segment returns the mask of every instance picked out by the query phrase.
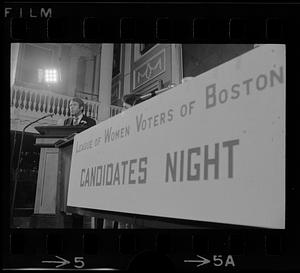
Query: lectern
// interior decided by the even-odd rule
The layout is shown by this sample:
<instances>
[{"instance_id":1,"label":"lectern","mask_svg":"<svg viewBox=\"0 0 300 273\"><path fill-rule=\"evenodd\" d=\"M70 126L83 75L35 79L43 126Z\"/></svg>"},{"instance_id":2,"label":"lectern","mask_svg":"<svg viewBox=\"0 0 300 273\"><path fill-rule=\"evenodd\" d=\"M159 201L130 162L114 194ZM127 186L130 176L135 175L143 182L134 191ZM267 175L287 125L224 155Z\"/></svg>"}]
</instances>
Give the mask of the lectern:
<instances>
[{"instance_id":1,"label":"lectern","mask_svg":"<svg viewBox=\"0 0 300 273\"><path fill-rule=\"evenodd\" d=\"M76 134L88 128L84 126L38 126L34 128L41 134L37 136L35 145L41 147L40 154L39 165L34 212L32 219L32 224L33 228L63 228L69 225L71 226L71 218L64 214L61 208L61 199L60 197L61 191L65 189L59 184L61 180L59 178L61 169L59 167L60 163L59 154L59 148L54 144L60 141L64 141L70 138Z\"/></svg>"}]
</instances>

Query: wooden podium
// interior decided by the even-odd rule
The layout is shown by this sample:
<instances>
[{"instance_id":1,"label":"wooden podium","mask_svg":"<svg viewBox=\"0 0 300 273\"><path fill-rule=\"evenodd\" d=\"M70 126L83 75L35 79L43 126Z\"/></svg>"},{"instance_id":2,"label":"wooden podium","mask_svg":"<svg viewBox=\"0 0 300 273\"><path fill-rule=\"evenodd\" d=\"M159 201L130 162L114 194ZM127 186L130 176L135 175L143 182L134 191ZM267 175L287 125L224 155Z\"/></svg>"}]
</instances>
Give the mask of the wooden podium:
<instances>
[{"instance_id":1,"label":"wooden podium","mask_svg":"<svg viewBox=\"0 0 300 273\"><path fill-rule=\"evenodd\" d=\"M34 212L31 222L32 228L80 228L91 227L91 219L100 218L103 220L103 228L113 228L116 218L119 218L108 213L104 214L98 213L94 213L88 210L77 208L67 208L67 196L73 145L74 135L88 128L84 126L39 126L34 128L41 134L36 139L36 145L41 147L39 166L36 194Z\"/></svg>"},{"instance_id":2,"label":"wooden podium","mask_svg":"<svg viewBox=\"0 0 300 273\"><path fill-rule=\"evenodd\" d=\"M74 126L38 126L34 128L41 134L36 139L35 145L41 147L39 165L36 193L34 212L31 223L33 228L57 228L72 227L72 221L71 216L66 215L65 212L64 199L66 195L65 185L61 185L61 176L66 175L66 171L64 172L63 170L69 171L67 167L63 168L70 163L71 156L66 156L56 145L57 142L66 141L71 137L80 132L86 129L88 127ZM68 153L72 153L72 151L69 147Z\"/></svg>"}]
</instances>

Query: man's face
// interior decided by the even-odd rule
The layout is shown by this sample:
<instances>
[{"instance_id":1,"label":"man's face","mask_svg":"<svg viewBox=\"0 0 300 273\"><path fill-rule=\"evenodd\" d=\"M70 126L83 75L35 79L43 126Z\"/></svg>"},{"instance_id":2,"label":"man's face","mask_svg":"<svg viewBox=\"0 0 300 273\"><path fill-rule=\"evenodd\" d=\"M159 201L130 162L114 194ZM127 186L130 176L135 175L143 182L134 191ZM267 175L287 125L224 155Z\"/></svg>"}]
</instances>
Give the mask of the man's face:
<instances>
[{"instance_id":1,"label":"man's face","mask_svg":"<svg viewBox=\"0 0 300 273\"><path fill-rule=\"evenodd\" d=\"M82 106L80 109L79 107L79 103L74 101L71 101L69 105L70 109L70 112L72 116L76 116L80 115L82 111Z\"/></svg>"}]
</instances>

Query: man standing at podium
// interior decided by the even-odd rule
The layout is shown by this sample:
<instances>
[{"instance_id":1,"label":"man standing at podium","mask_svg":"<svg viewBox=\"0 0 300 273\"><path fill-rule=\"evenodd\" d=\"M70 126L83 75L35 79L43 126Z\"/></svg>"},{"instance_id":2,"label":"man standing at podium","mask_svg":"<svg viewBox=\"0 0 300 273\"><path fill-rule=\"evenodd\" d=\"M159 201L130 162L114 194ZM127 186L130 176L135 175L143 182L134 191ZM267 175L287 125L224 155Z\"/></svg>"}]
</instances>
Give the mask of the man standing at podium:
<instances>
[{"instance_id":1,"label":"man standing at podium","mask_svg":"<svg viewBox=\"0 0 300 273\"><path fill-rule=\"evenodd\" d=\"M84 126L91 127L95 125L97 125L96 124L95 120L83 114L84 108L84 103L80 98L74 97L70 102L69 106L70 108L71 117L70 117L65 120L64 121L64 125L67 126Z\"/></svg>"}]
</instances>

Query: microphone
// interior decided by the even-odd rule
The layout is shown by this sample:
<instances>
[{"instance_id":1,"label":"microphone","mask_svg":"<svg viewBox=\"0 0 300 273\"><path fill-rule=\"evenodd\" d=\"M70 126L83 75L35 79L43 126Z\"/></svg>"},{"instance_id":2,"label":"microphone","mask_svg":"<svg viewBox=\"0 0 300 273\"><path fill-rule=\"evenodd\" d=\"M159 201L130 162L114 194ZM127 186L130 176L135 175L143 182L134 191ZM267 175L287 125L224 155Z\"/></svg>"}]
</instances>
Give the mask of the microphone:
<instances>
[{"instance_id":1,"label":"microphone","mask_svg":"<svg viewBox=\"0 0 300 273\"><path fill-rule=\"evenodd\" d=\"M18 180L20 163L22 149L23 143L24 134L26 129L31 125L39 121L48 117L53 117L54 113L53 113L42 116L42 117L35 120L26 125L23 129L22 132L20 145L18 158L16 172L15 171L15 176L13 188L13 193L12 198L10 219L11 221L11 226L13 223L13 215L16 191L17 184Z\"/></svg>"},{"instance_id":2,"label":"microphone","mask_svg":"<svg viewBox=\"0 0 300 273\"><path fill-rule=\"evenodd\" d=\"M48 117L53 117L54 113L50 113L52 114L48 114L43 116L42 117L35 120L30 123L23 128L23 132L24 131L31 125L39 121Z\"/></svg>"},{"instance_id":3,"label":"microphone","mask_svg":"<svg viewBox=\"0 0 300 273\"><path fill-rule=\"evenodd\" d=\"M176 86L175 84L171 84L165 88L150 92L144 95L138 94L129 94L124 96L123 99L124 102L133 106L134 105L138 102L139 103L157 95L166 91Z\"/></svg>"},{"instance_id":4,"label":"microphone","mask_svg":"<svg viewBox=\"0 0 300 273\"><path fill-rule=\"evenodd\" d=\"M176 84L171 84L173 85L170 85L165 88L153 91L142 96L139 98L143 101L144 100L146 100L150 98L166 91L176 86L174 85Z\"/></svg>"}]
</instances>

